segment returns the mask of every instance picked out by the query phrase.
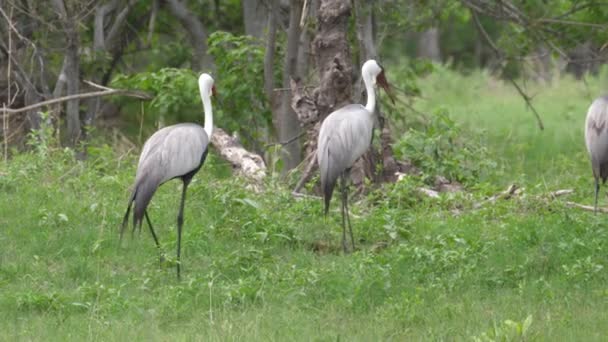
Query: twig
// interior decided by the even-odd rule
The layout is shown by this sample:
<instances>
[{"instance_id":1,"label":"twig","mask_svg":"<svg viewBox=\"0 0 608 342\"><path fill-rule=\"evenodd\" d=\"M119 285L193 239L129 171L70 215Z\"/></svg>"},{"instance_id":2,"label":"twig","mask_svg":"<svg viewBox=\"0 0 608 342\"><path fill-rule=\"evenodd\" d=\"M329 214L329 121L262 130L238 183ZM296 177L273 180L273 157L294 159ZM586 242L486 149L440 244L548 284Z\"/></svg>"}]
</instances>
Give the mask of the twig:
<instances>
[{"instance_id":1,"label":"twig","mask_svg":"<svg viewBox=\"0 0 608 342\"><path fill-rule=\"evenodd\" d=\"M308 5L308 0L304 0L301 17L300 20L300 28L303 28L305 23L306 18L308 11L307 9Z\"/></svg>"},{"instance_id":2,"label":"twig","mask_svg":"<svg viewBox=\"0 0 608 342\"><path fill-rule=\"evenodd\" d=\"M540 130L544 130L544 125L540 116L531 102L531 98L525 93L513 78L509 75L506 76L510 82L516 89L520 95L525 100L527 107L531 109L537 121ZM503 59L502 53L494 43L489 35L481 23L475 11L471 11L476 26L486 41L488 43L499 59Z\"/></svg>"},{"instance_id":3,"label":"twig","mask_svg":"<svg viewBox=\"0 0 608 342\"><path fill-rule=\"evenodd\" d=\"M278 145L284 146L288 145L292 143L304 135L308 131L302 131L302 132L284 142L269 143L269 144L264 145L264 147L265 149Z\"/></svg>"},{"instance_id":4,"label":"twig","mask_svg":"<svg viewBox=\"0 0 608 342\"><path fill-rule=\"evenodd\" d=\"M510 76L509 75L508 79L513 85L525 101L528 108L530 108L535 116L536 119L540 130L544 130L544 125L541 118L539 114L531 102L531 97L528 96L520 87L514 79Z\"/></svg>"},{"instance_id":5,"label":"twig","mask_svg":"<svg viewBox=\"0 0 608 342\"><path fill-rule=\"evenodd\" d=\"M497 201L495 200L502 199L508 199L519 192L518 190L522 190L515 184L511 184L507 189L502 192L491 197L481 202L474 204L472 208L477 209L488 203L493 203Z\"/></svg>"},{"instance_id":6,"label":"twig","mask_svg":"<svg viewBox=\"0 0 608 342\"><path fill-rule=\"evenodd\" d=\"M598 28L604 29L608 28L608 26L607 25L591 23L574 21L570 20L558 19L546 18L542 18L544 19L538 19L537 22L540 23L550 23L568 25L580 26L584 26Z\"/></svg>"},{"instance_id":7,"label":"twig","mask_svg":"<svg viewBox=\"0 0 608 342\"><path fill-rule=\"evenodd\" d=\"M585 205L574 202L568 201L563 202L568 206L577 208L588 211L594 212L595 210L596 209L592 206ZM608 213L608 208L598 207L597 210L599 212L604 213Z\"/></svg>"},{"instance_id":8,"label":"twig","mask_svg":"<svg viewBox=\"0 0 608 342\"><path fill-rule=\"evenodd\" d=\"M133 97L145 100L149 100L152 99L152 96L146 93L139 91L134 90L116 89L112 89L108 90L86 93L76 94L62 97L41 102L24 107L15 109L9 108L3 108L2 113L10 114L14 114L23 112L58 103L64 102L75 99L81 99L99 97L113 95L121 95Z\"/></svg>"},{"instance_id":9,"label":"twig","mask_svg":"<svg viewBox=\"0 0 608 342\"><path fill-rule=\"evenodd\" d=\"M97 88L103 90L112 90L114 89L101 85L100 85L91 81L87 80L83 80L83 83L87 84L95 88Z\"/></svg>"},{"instance_id":10,"label":"twig","mask_svg":"<svg viewBox=\"0 0 608 342\"><path fill-rule=\"evenodd\" d=\"M313 195L309 195L293 191L292 193L291 193L293 197L298 198L305 198L318 200L322 199L322 197Z\"/></svg>"},{"instance_id":11,"label":"twig","mask_svg":"<svg viewBox=\"0 0 608 342\"><path fill-rule=\"evenodd\" d=\"M286 91L292 91L292 88L290 87L283 87L281 88L273 88L273 92ZM295 89L313 89L319 87L317 86L298 86L300 87L295 87Z\"/></svg>"},{"instance_id":12,"label":"twig","mask_svg":"<svg viewBox=\"0 0 608 342\"><path fill-rule=\"evenodd\" d=\"M306 167L300 179L296 185L292 193L299 193L300 190L304 185L310 178L312 174L312 172L316 163L316 155L315 151L314 151L309 154L305 160L309 158L309 162Z\"/></svg>"},{"instance_id":13,"label":"twig","mask_svg":"<svg viewBox=\"0 0 608 342\"><path fill-rule=\"evenodd\" d=\"M561 196L568 195L574 193L574 189L563 189L561 190L554 191L550 193L549 192L549 197L554 198L560 197Z\"/></svg>"}]
</instances>

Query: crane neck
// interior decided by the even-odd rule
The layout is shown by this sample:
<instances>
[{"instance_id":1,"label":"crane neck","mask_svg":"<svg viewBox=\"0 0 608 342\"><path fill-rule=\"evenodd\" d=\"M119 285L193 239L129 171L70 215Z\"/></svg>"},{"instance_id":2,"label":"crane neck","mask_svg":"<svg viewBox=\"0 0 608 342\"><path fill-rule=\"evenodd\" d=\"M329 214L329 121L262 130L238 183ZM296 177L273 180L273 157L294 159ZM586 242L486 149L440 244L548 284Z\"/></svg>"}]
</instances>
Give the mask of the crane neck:
<instances>
[{"instance_id":1,"label":"crane neck","mask_svg":"<svg viewBox=\"0 0 608 342\"><path fill-rule=\"evenodd\" d=\"M213 117L211 101L209 94L206 94L202 88L200 91L201 97L203 103L204 115L205 115L204 120L204 129L207 134L209 140L210 139L213 131Z\"/></svg>"},{"instance_id":2,"label":"crane neck","mask_svg":"<svg viewBox=\"0 0 608 342\"><path fill-rule=\"evenodd\" d=\"M375 90L374 89L373 82L370 75L368 74L364 74L363 77L364 82L366 90L367 99L367 103L365 107L367 111L373 114L375 110L376 100Z\"/></svg>"}]
</instances>

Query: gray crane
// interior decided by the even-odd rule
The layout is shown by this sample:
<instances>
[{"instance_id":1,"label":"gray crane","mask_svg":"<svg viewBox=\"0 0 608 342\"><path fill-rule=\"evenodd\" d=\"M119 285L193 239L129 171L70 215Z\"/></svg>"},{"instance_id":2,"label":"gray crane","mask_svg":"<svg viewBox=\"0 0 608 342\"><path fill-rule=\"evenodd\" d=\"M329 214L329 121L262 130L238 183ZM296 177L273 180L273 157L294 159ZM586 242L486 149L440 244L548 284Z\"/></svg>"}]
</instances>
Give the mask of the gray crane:
<instances>
[{"instance_id":1,"label":"gray crane","mask_svg":"<svg viewBox=\"0 0 608 342\"><path fill-rule=\"evenodd\" d=\"M605 185L608 174L608 95L594 100L588 110L585 125L585 139L586 145L591 161L593 174L595 179L595 204L594 209L597 214L598 198L600 187L600 178Z\"/></svg>"},{"instance_id":2,"label":"gray crane","mask_svg":"<svg viewBox=\"0 0 608 342\"><path fill-rule=\"evenodd\" d=\"M172 179L179 178L183 183L181 198L177 220L177 277L180 278L180 257L184 204L188 185L203 164L208 152L208 146L213 130L213 121L211 101L210 97L215 94L214 80L210 75L203 73L198 80L200 95L202 100L205 117L204 128L199 125L191 123L182 123L163 128L154 133L145 143L140 156L133 188L124 217L120 234L121 239L128 222L129 215L133 202L133 231L138 227L140 231L144 215L159 253L161 247L148 215L147 207L153 195L160 185Z\"/></svg>"},{"instance_id":3,"label":"gray crane","mask_svg":"<svg viewBox=\"0 0 608 342\"><path fill-rule=\"evenodd\" d=\"M383 68L374 60L367 60L362 67L362 76L366 89L368 103L364 106L360 104L353 104L347 105L329 114L322 124L318 138L317 159L319 164L321 183L324 195L325 215L327 216L331 199L336 182L340 177L342 225L343 230L342 241L344 252L348 252L346 240L346 227L345 220L347 221L353 251L355 247L352 229L348 212L348 201L347 180L349 172L355 161L365 153L371 145L374 122L374 113L376 102L376 96L374 88L375 83L383 87L393 101Z\"/></svg>"}]
</instances>

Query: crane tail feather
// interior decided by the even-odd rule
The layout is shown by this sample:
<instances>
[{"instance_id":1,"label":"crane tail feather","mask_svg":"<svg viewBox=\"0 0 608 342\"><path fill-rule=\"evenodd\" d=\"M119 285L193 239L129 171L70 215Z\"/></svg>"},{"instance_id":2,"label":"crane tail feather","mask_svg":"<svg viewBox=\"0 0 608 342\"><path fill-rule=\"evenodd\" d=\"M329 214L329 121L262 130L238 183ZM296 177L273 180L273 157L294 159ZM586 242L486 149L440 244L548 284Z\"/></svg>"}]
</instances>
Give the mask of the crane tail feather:
<instances>
[{"instance_id":1,"label":"crane tail feather","mask_svg":"<svg viewBox=\"0 0 608 342\"><path fill-rule=\"evenodd\" d=\"M125 229L128 225L128 220L131 209L132 204L135 196L135 192L134 190L129 199L127 209L122 222L120 233L120 238L121 240Z\"/></svg>"},{"instance_id":2,"label":"crane tail feather","mask_svg":"<svg viewBox=\"0 0 608 342\"><path fill-rule=\"evenodd\" d=\"M329 181L323 185L324 199L325 207L324 212L325 216L327 216L329 209L330 203L333 193L335 185L335 180L331 181Z\"/></svg>"},{"instance_id":3,"label":"crane tail feather","mask_svg":"<svg viewBox=\"0 0 608 342\"><path fill-rule=\"evenodd\" d=\"M133 218L133 223L135 228L139 224L141 224L144 217L145 212L155 192L159 185L159 183L152 179L144 179L136 186L134 199Z\"/></svg>"}]
</instances>

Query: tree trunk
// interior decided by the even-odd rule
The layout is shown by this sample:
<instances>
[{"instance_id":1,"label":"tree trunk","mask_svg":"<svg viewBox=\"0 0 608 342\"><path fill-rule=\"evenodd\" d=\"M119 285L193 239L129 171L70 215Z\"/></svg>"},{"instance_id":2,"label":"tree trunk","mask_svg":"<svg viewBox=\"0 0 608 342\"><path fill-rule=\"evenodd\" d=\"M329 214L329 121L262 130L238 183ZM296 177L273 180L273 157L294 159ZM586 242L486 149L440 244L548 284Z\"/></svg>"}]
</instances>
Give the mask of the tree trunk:
<instances>
[{"instance_id":1,"label":"tree trunk","mask_svg":"<svg viewBox=\"0 0 608 342\"><path fill-rule=\"evenodd\" d=\"M308 4L306 8L306 13L301 14L304 21L300 23L301 27L300 42L300 46L297 60L296 73L299 77L304 78L308 76L311 57L311 52L312 34L308 24L311 19L309 18L315 18L318 5L318 0L307 0Z\"/></svg>"},{"instance_id":2,"label":"tree trunk","mask_svg":"<svg viewBox=\"0 0 608 342\"><path fill-rule=\"evenodd\" d=\"M243 0L242 2L244 26L245 26L245 34L261 39L263 37L269 15L269 11L265 5L262 0ZM269 6L273 7L276 5L272 4Z\"/></svg>"},{"instance_id":3,"label":"tree trunk","mask_svg":"<svg viewBox=\"0 0 608 342\"><path fill-rule=\"evenodd\" d=\"M95 53L94 57L97 61L95 69L90 72L89 79L98 84L106 85L117 61L121 58L125 45L125 41L129 41L129 34L125 34L125 29L127 22L127 17L138 0L130 0L122 5L124 7L118 7L120 1L114 0L103 5L99 5L95 8L94 23L94 31L93 50ZM100 98L91 98L86 101L86 111L83 122L83 140L88 140L88 131L90 127L94 126L97 114L105 104L104 100ZM112 55L112 61L108 64L105 60L108 55Z\"/></svg>"},{"instance_id":4,"label":"tree trunk","mask_svg":"<svg viewBox=\"0 0 608 342\"><path fill-rule=\"evenodd\" d=\"M362 65L366 60L373 59L377 59L378 55L377 54L375 38L375 19L373 6L370 2L358 0L355 1L357 20L357 37L359 44L359 65Z\"/></svg>"},{"instance_id":5,"label":"tree trunk","mask_svg":"<svg viewBox=\"0 0 608 342\"><path fill-rule=\"evenodd\" d=\"M319 87L310 92L303 87L300 82L291 82L291 89L294 94L292 105L302 125L308 127L306 149L308 162L303 174L294 191L298 192L315 170L315 152L320 125L327 115L343 106L352 102L352 80L353 70L351 64L351 56L347 38L349 17L351 12L350 1L346 0L337 1L321 0L318 10L318 31L313 42L313 53L315 57L320 81ZM361 191L366 176L374 180L383 180L390 181L395 179L395 172L401 170L401 164L394 159L392 148L391 132L387 120L383 118L377 105L377 112L380 117L380 151L371 150L360 158L351 169L351 179L356 187ZM377 58L375 42L373 8L370 4L364 1L355 2L357 14L357 34L361 61L356 69L366 60L372 58ZM375 176L376 162L382 163L384 172L381 178Z\"/></svg>"},{"instance_id":6,"label":"tree trunk","mask_svg":"<svg viewBox=\"0 0 608 342\"><path fill-rule=\"evenodd\" d=\"M421 33L418 40L417 51L417 55L419 58L428 59L437 62L441 62L441 57L439 39L439 29L436 27L432 27Z\"/></svg>"},{"instance_id":7,"label":"tree trunk","mask_svg":"<svg viewBox=\"0 0 608 342\"><path fill-rule=\"evenodd\" d=\"M65 57L64 61L65 65L65 71L67 91L67 95L71 95L78 94L79 90L79 34L77 28L77 24L65 5L64 0L53 0L52 3L56 11L59 15L66 38ZM79 99L76 98L67 102L66 107L67 128L68 142L68 146L76 146L81 134L79 106Z\"/></svg>"},{"instance_id":8,"label":"tree trunk","mask_svg":"<svg viewBox=\"0 0 608 342\"><path fill-rule=\"evenodd\" d=\"M291 106L292 93L284 90L280 109L276 116L276 124L279 142L291 142L284 145L281 152L283 163L283 173L297 167L301 160L301 153L299 139L292 140L299 134L300 129L297 117ZM298 78L296 74L297 61L300 37L300 28L299 24L302 11L302 0L291 0L290 15L288 34L287 50L285 62L283 82L283 87L288 88L290 84L290 79L294 79Z\"/></svg>"},{"instance_id":9,"label":"tree trunk","mask_svg":"<svg viewBox=\"0 0 608 342\"><path fill-rule=\"evenodd\" d=\"M373 145L367 153L355 163L351 170L351 180L356 188L361 189L364 183L365 178L369 178L375 182L380 181L389 181L393 180L397 171L399 171L398 164L394 157L392 146L392 136L390 126L387 118L383 115L380 103L376 104L376 126L380 131L379 138L380 146L380 150L376 150ZM371 3L364 1L356 1L357 29L357 35L359 46L359 66L369 59L378 59L376 44L376 37L374 8ZM358 69L358 78L355 95L357 102L364 103L366 100L363 83L360 77L360 69ZM378 163L382 165L382 175L378 175L376 171Z\"/></svg>"},{"instance_id":10,"label":"tree trunk","mask_svg":"<svg viewBox=\"0 0 608 342\"><path fill-rule=\"evenodd\" d=\"M308 138L305 147L307 157L310 161L300 181L296 187L295 192L310 178L314 169L315 153L320 124L331 112L351 102L352 92L352 69L350 49L348 42L348 23L351 11L351 2L347 0L320 0L317 9L317 32L312 44L312 48L319 79L319 86L310 93L302 86L300 80L289 83L293 94L292 101L292 107L295 111L302 126L307 127L307 134Z\"/></svg>"},{"instance_id":11,"label":"tree trunk","mask_svg":"<svg viewBox=\"0 0 608 342\"><path fill-rule=\"evenodd\" d=\"M193 48L192 69L199 70L212 67L213 61L207 52L207 32L199 19L188 9L186 5L179 0L166 0L169 6L170 11L180 22L188 34Z\"/></svg>"},{"instance_id":12,"label":"tree trunk","mask_svg":"<svg viewBox=\"0 0 608 342\"><path fill-rule=\"evenodd\" d=\"M268 29L267 33L264 66L264 82L265 92L272 109L273 114L275 112L274 103L275 103L274 86L274 67L275 53L278 9L278 0L271 0L271 11L268 18Z\"/></svg>"}]
</instances>

